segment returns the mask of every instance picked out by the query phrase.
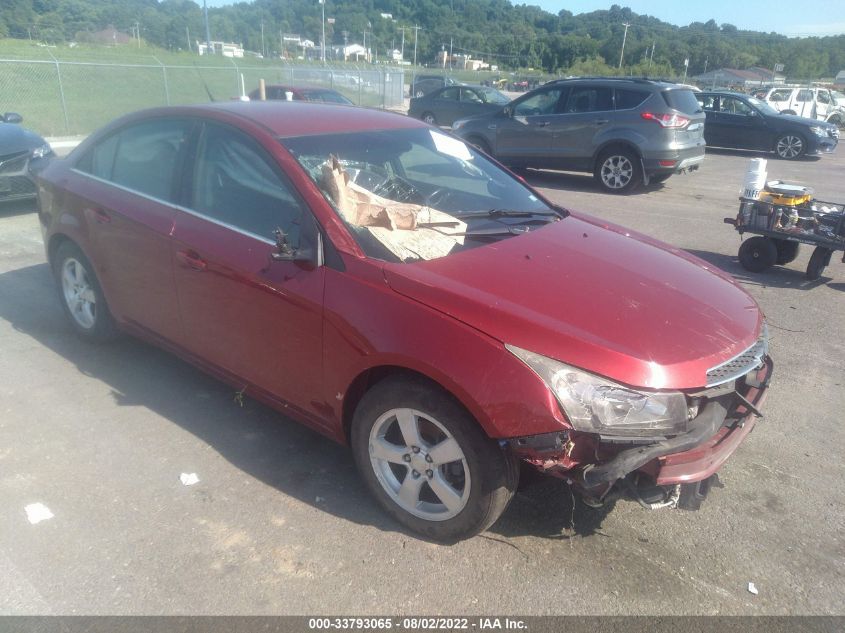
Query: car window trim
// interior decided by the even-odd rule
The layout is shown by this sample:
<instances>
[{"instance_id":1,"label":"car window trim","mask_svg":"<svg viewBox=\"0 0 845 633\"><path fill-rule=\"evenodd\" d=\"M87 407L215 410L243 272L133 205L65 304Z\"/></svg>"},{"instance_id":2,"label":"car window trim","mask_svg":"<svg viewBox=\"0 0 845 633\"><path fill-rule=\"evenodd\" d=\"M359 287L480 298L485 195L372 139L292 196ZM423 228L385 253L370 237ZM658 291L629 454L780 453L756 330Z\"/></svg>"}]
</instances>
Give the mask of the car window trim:
<instances>
[{"instance_id":1,"label":"car window trim","mask_svg":"<svg viewBox=\"0 0 845 633\"><path fill-rule=\"evenodd\" d=\"M242 235L253 238L259 241L275 247L275 241L271 239L234 226L173 202L164 200L139 191L87 173L72 166L71 171L77 174L101 183L138 196L145 199L164 205L217 225L231 230Z\"/></svg>"}]
</instances>

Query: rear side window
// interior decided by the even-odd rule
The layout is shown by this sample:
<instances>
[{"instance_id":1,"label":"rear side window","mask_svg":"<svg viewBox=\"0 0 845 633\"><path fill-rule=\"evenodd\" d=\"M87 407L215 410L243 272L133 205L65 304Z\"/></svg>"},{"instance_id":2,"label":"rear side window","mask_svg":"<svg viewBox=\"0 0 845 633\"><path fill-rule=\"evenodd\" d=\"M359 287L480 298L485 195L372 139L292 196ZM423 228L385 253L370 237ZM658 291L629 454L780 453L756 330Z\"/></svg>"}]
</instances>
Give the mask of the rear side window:
<instances>
[{"instance_id":1,"label":"rear side window","mask_svg":"<svg viewBox=\"0 0 845 633\"><path fill-rule=\"evenodd\" d=\"M612 90L608 87L573 87L570 92L569 97L564 108L564 113L577 113L607 111L613 110L612 97Z\"/></svg>"},{"instance_id":2,"label":"rear side window","mask_svg":"<svg viewBox=\"0 0 845 633\"><path fill-rule=\"evenodd\" d=\"M697 99L693 90L683 89L673 89L662 92L663 99L669 107L687 114L698 114L701 110Z\"/></svg>"},{"instance_id":3,"label":"rear side window","mask_svg":"<svg viewBox=\"0 0 845 633\"><path fill-rule=\"evenodd\" d=\"M813 96L812 91L804 89L798 91L796 98L796 101L801 103L813 101Z\"/></svg>"},{"instance_id":4,"label":"rear side window","mask_svg":"<svg viewBox=\"0 0 845 633\"><path fill-rule=\"evenodd\" d=\"M174 201L173 192L177 169L177 156L188 138L192 123L182 120L155 119L131 126L99 142L76 166L80 170L129 189L165 201Z\"/></svg>"},{"instance_id":5,"label":"rear side window","mask_svg":"<svg viewBox=\"0 0 845 633\"><path fill-rule=\"evenodd\" d=\"M785 102L789 101L792 90L790 89L786 90L776 90L772 92L768 99L771 102L777 102L775 103Z\"/></svg>"},{"instance_id":6,"label":"rear side window","mask_svg":"<svg viewBox=\"0 0 845 633\"><path fill-rule=\"evenodd\" d=\"M615 91L615 104L617 110L633 109L642 104L648 97L650 93L643 91L627 89L621 89L617 88Z\"/></svg>"}]
</instances>

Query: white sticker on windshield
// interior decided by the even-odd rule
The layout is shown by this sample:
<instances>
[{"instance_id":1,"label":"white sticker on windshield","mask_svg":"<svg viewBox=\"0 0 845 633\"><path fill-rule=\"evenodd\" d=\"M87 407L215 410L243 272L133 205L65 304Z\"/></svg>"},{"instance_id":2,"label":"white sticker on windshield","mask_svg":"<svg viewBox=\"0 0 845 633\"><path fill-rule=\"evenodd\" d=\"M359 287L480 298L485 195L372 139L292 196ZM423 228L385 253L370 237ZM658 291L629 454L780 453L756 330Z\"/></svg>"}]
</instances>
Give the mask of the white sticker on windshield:
<instances>
[{"instance_id":1,"label":"white sticker on windshield","mask_svg":"<svg viewBox=\"0 0 845 633\"><path fill-rule=\"evenodd\" d=\"M472 159L472 155L464 142L458 140L433 130L430 131L433 141L438 152L452 156L461 160L468 161Z\"/></svg>"}]
</instances>

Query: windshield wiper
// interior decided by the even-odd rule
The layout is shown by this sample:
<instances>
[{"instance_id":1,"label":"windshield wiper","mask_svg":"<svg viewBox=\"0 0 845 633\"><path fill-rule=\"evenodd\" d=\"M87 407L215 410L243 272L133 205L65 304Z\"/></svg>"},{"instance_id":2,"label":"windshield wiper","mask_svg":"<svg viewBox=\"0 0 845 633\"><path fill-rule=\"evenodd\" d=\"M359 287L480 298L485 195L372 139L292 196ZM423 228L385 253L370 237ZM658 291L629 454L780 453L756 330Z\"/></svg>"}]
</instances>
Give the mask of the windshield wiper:
<instances>
[{"instance_id":1,"label":"windshield wiper","mask_svg":"<svg viewBox=\"0 0 845 633\"><path fill-rule=\"evenodd\" d=\"M560 217L560 213L553 211L531 211L502 209L491 209L487 211L483 211L464 213L455 213L456 217L461 218L472 218L485 217L490 218L515 217L551 216Z\"/></svg>"}]
</instances>

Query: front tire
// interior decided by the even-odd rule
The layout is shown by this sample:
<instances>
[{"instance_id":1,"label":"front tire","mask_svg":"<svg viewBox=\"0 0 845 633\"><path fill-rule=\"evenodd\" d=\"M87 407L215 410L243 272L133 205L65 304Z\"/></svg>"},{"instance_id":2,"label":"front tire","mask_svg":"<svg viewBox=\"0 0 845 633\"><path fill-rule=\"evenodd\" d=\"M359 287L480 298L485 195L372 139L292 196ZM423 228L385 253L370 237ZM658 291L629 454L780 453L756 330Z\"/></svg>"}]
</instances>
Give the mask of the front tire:
<instances>
[{"instance_id":1,"label":"front tire","mask_svg":"<svg viewBox=\"0 0 845 633\"><path fill-rule=\"evenodd\" d=\"M379 382L366 393L356 409L352 423L351 443L357 467L369 490L392 517L413 531L438 542L453 542L476 535L491 526L506 508L516 489L518 481L518 466L516 460L501 449L496 442L487 437L471 417L451 396L422 379L392 377Z\"/></svg>"},{"instance_id":2,"label":"front tire","mask_svg":"<svg viewBox=\"0 0 845 633\"><path fill-rule=\"evenodd\" d=\"M433 113L429 112L425 112L422 117L422 120L426 123L430 125L437 125L436 118Z\"/></svg>"},{"instance_id":3,"label":"front tire","mask_svg":"<svg viewBox=\"0 0 845 633\"><path fill-rule=\"evenodd\" d=\"M93 267L80 248L72 242L66 241L58 247L52 262L54 275L57 282L61 302L65 313L75 332L85 339L101 342L111 340L116 335L116 327Z\"/></svg>"},{"instance_id":4,"label":"front tire","mask_svg":"<svg viewBox=\"0 0 845 633\"><path fill-rule=\"evenodd\" d=\"M776 263L778 252L774 241L761 236L756 236L742 242L738 254L741 265L748 271L758 273L767 269Z\"/></svg>"},{"instance_id":5,"label":"front tire","mask_svg":"<svg viewBox=\"0 0 845 633\"><path fill-rule=\"evenodd\" d=\"M467 139L468 142L483 152L490 156L493 156L492 150L489 144L481 137L474 136Z\"/></svg>"},{"instance_id":6,"label":"front tire","mask_svg":"<svg viewBox=\"0 0 845 633\"><path fill-rule=\"evenodd\" d=\"M637 189L643 183L643 176L639 158L633 151L623 148L611 148L600 155L597 161L594 173L595 178L604 191L619 194L627 194Z\"/></svg>"},{"instance_id":7,"label":"front tire","mask_svg":"<svg viewBox=\"0 0 845 633\"><path fill-rule=\"evenodd\" d=\"M806 151L806 142L799 134L788 133L779 137L775 144L775 152L781 158L787 160L794 160L800 158Z\"/></svg>"},{"instance_id":8,"label":"front tire","mask_svg":"<svg viewBox=\"0 0 845 633\"><path fill-rule=\"evenodd\" d=\"M814 250L809 260L805 275L808 280L818 280L826 267L830 262L832 250L822 246L818 246Z\"/></svg>"}]
</instances>

